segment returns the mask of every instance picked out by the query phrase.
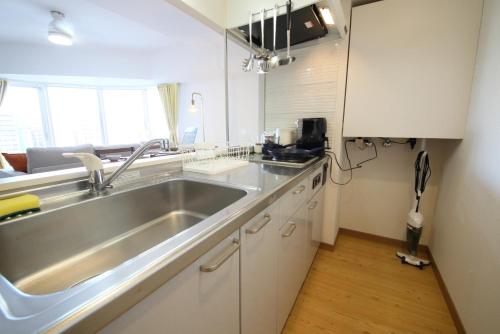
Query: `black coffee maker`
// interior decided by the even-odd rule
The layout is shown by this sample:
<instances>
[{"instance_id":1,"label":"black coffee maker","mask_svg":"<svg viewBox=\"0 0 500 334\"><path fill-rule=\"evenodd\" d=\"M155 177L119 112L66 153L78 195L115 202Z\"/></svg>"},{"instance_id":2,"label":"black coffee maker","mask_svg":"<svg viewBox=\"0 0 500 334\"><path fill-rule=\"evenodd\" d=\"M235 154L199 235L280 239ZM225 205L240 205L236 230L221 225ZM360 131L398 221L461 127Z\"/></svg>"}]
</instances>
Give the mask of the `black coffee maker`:
<instances>
[{"instance_id":1,"label":"black coffee maker","mask_svg":"<svg viewBox=\"0 0 500 334\"><path fill-rule=\"evenodd\" d=\"M297 129L298 139L296 142L296 147L300 149L314 150L320 156L324 155L325 145L328 141L328 139L326 136L327 127L327 123L326 118L303 118L297 120Z\"/></svg>"}]
</instances>

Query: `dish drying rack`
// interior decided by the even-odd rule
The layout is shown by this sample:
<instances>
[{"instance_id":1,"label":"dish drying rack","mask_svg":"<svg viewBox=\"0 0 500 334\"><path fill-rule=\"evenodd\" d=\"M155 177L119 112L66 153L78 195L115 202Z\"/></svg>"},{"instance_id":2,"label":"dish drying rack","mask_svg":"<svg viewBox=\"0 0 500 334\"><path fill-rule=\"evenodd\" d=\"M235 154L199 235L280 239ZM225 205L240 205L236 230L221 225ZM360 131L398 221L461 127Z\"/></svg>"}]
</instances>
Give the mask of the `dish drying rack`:
<instances>
[{"instance_id":1,"label":"dish drying rack","mask_svg":"<svg viewBox=\"0 0 500 334\"><path fill-rule=\"evenodd\" d=\"M222 147L213 145L201 144L192 145L179 147L182 158L182 167L184 171L200 173L213 175L244 166L249 163L249 156L250 150L249 146L231 146L227 145Z\"/></svg>"}]
</instances>

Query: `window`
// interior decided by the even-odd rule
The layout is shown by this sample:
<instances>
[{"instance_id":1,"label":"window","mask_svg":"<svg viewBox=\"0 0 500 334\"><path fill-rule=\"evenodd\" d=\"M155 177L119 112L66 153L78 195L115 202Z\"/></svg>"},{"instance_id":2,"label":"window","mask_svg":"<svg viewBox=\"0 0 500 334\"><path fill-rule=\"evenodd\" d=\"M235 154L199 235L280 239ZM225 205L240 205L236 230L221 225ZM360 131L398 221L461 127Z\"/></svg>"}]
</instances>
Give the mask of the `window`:
<instances>
[{"instance_id":1,"label":"window","mask_svg":"<svg viewBox=\"0 0 500 334\"><path fill-rule=\"evenodd\" d=\"M46 142L42 119L41 106L38 88L8 86L5 97L0 110L0 149L4 152L21 152L25 151L27 147L45 146Z\"/></svg>"},{"instance_id":2,"label":"window","mask_svg":"<svg viewBox=\"0 0 500 334\"><path fill-rule=\"evenodd\" d=\"M143 141L148 137L146 132L147 120L145 112L146 102L145 91L135 90L103 90L103 100L107 126L108 130L108 143L115 144L137 142Z\"/></svg>"},{"instance_id":3,"label":"window","mask_svg":"<svg viewBox=\"0 0 500 334\"><path fill-rule=\"evenodd\" d=\"M85 143L98 144L103 144L100 119L98 95L96 89L65 88L61 87L48 87L47 91L54 142L55 146L72 146Z\"/></svg>"},{"instance_id":4,"label":"window","mask_svg":"<svg viewBox=\"0 0 500 334\"><path fill-rule=\"evenodd\" d=\"M0 152L23 152L29 147L70 146L85 144L103 145L110 144L124 144L139 143L155 137L168 137L168 127L159 95L156 87L132 88L117 89L102 87L69 87L50 85L35 85L31 86L9 83L6 94L0 110Z\"/></svg>"}]
</instances>

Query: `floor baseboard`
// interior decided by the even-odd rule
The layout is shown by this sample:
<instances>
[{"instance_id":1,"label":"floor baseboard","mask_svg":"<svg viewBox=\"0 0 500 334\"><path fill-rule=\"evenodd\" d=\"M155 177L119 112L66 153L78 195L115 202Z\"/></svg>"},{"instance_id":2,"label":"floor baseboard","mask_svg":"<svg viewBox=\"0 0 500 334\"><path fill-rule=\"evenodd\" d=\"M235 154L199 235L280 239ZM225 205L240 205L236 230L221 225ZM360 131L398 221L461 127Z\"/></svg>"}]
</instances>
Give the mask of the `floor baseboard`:
<instances>
[{"instance_id":1,"label":"floor baseboard","mask_svg":"<svg viewBox=\"0 0 500 334\"><path fill-rule=\"evenodd\" d=\"M334 251L335 247L335 245L331 245L326 243L321 242L319 246L320 249L326 250L332 252Z\"/></svg>"},{"instance_id":2,"label":"floor baseboard","mask_svg":"<svg viewBox=\"0 0 500 334\"><path fill-rule=\"evenodd\" d=\"M342 228L339 229L339 234L341 233L345 235L350 235L362 239L375 241L382 242L386 244L390 244L395 246L403 250L405 249L406 245L405 241L400 240L382 236L372 234L353 230ZM424 245L419 245L419 255L425 255L423 258L430 259L430 252L428 246Z\"/></svg>"},{"instance_id":3,"label":"floor baseboard","mask_svg":"<svg viewBox=\"0 0 500 334\"><path fill-rule=\"evenodd\" d=\"M419 256L426 255L422 257L429 259L431 262L431 266L437 279L438 283L458 333L461 334L466 334L465 328L449 292L428 246L424 245L419 245ZM393 245L402 249L405 249L405 241L395 239L358 231L342 228L339 229L339 234L350 235L358 238L380 242ZM321 244L320 248L333 251L334 246L325 244Z\"/></svg>"},{"instance_id":4,"label":"floor baseboard","mask_svg":"<svg viewBox=\"0 0 500 334\"><path fill-rule=\"evenodd\" d=\"M436 276L438 283L443 295L451 315L456 327L458 334L466 334L466 331L462 321L459 315L455 305L447 288L440 272L433 257L429 249L429 253L432 267Z\"/></svg>"}]
</instances>

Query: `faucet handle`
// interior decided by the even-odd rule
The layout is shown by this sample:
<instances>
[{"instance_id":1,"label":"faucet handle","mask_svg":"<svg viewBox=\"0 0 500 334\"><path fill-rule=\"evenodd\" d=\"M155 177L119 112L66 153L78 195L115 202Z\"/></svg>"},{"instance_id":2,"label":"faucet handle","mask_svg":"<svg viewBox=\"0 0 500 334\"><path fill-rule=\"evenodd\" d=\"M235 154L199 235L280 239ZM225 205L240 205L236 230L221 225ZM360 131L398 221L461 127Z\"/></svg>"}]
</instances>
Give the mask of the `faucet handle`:
<instances>
[{"instance_id":1,"label":"faucet handle","mask_svg":"<svg viewBox=\"0 0 500 334\"><path fill-rule=\"evenodd\" d=\"M103 168L102 160L93 154L89 153L62 153L63 156L68 158L75 157L81 160L84 165L89 172L101 171Z\"/></svg>"}]
</instances>

